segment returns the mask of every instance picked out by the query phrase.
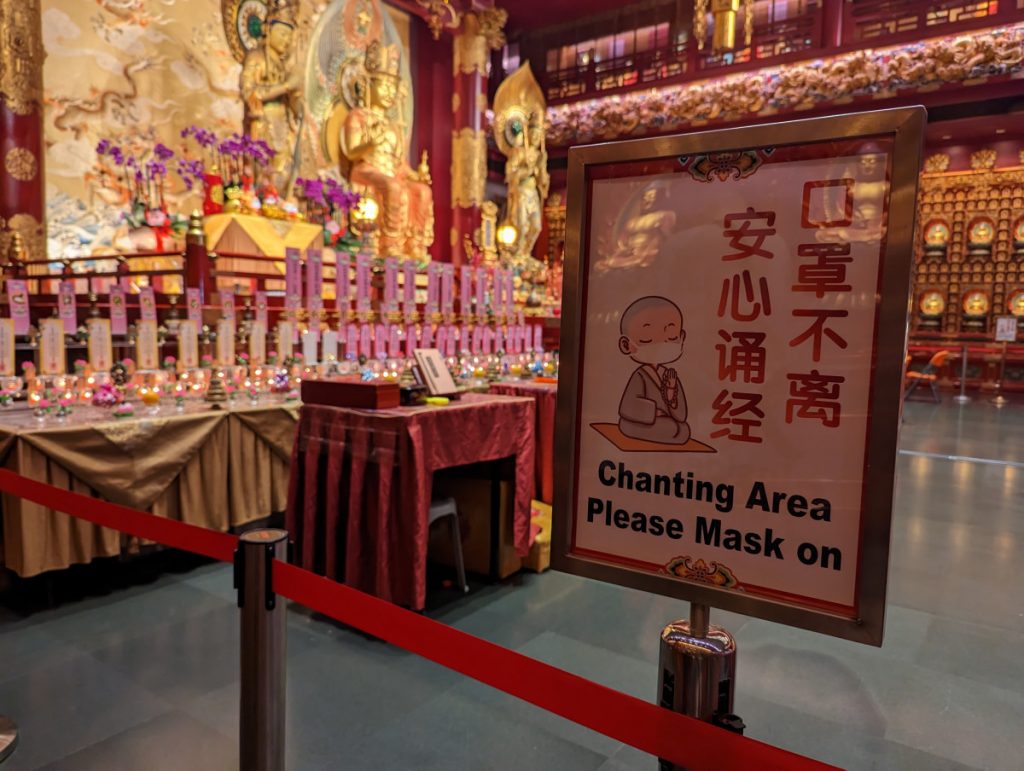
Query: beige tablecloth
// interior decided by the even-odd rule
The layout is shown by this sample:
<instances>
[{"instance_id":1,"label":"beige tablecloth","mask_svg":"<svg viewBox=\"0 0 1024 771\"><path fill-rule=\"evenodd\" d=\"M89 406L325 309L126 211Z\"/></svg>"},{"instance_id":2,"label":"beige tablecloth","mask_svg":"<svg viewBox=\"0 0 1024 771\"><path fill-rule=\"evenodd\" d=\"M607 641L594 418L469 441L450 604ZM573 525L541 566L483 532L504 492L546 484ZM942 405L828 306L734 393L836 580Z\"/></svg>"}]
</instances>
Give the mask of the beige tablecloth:
<instances>
[{"instance_id":1,"label":"beige tablecloth","mask_svg":"<svg viewBox=\"0 0 1024 771\"><path fill-rule=\"evenodd\" d=\"M120 421L93 407L81 408L63 424L51 419L41 425L26 411L0 412L0 460L7 469L39 481L222 532L286 509L289 459L299 406L285 403L212 412L207 405L193 404L181 415L168 408L153 416L143 415ZM137 540L9 495L2 495L3 565L24 577L138 548Z\"/></svg>"}]
</instances>

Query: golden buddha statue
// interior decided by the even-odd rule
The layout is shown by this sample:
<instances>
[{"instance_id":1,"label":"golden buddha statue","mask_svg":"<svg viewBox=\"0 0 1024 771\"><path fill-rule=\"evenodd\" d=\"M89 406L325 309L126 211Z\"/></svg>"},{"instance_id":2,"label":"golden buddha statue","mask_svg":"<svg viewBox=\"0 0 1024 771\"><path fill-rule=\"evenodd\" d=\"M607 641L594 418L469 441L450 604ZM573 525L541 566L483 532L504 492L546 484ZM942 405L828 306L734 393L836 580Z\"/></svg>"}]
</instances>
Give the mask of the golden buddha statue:
<instances>
[{"instance_id":1,"label":"golden buddha statue","mask_svg":"<svg viewBox=\"0 0 1024 771\"><path fill-rule=\"evenodd\" d=\"M343 158L342 166L355 190L376 200L380 211L379 226L381 254L407 256L422 260L428 260L427 249L433 242L434 213L430 177L425 158L415 171L408 163L405 129L401 121L390 117L399 97L400 49L395 45L385 45L373 40L368 46L365 55L365 78L356 91L359 102L347 115L341 130L340 147Z\"/></svg>"},{"instance_id":2,"label":"golden buddha statue","mask_svg":"<svg viewBox=\"0 0 1024 771\"><path fill-rule=\"evenodd\" d=\"M642 191L637 212L623 221L621 218L614 234L612 250L594 267L601 271L623 268L642 267L650 266L657 257L666 237L675 225L677 218L674 211L658 208L663 188L653 184Z\"/></svg>"},{"instance_id":3,"label":"golden buddha statue","mask_svg":"<svg viewBox=\"0 0 1024 771\"><path fill-rule=\"evenodd\" d=\"M507 206L507 221L515 227L518 236L513 257L514 263L528 262L542 229L544 203L548 195L550 183L545 142L545 99L528 63L524 64L500 84L495 96L495 139L500 150L506 155L505 178L508 191Z\"/></svg>"},{"instance_id":4,"label":"golden buddha statue","mask_svg":"<svg viewBox=\"0 0 1024 771\"><path fill-rule=\"evenodd\" d=\"M284 5L273 10L267 18L265 39L245 55L240 78L240 90L244 105L243 131L254 138L265 141L276 153L268 169L274 187L285 197L289 195L296 176L295 155L297 134L302 112L301 91L301 78L295 70L291 57L295 29L294 12L290 6Z\"/></svg>"}]
</instances>

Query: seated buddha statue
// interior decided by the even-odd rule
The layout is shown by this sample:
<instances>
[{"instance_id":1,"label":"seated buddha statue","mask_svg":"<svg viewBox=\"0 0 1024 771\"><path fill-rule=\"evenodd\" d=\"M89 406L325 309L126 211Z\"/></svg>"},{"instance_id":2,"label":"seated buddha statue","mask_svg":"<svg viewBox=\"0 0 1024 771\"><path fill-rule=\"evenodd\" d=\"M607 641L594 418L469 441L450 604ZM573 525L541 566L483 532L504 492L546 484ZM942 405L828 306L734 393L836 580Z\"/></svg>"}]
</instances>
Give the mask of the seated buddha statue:
<instances>
[{"instance_id":1,"label":"seated buddha statue","mask_svg":"<svg viewBox=\"0 0 1024 771\"><path fill-rule=\"evenodd\" d=\"M620 268L641 267L649 266L657 258L664 240L676 223L676 215L674 211L658 209L661 188L652 186L646 189L642 193L638 212L623 223L614 235L613 250L595 265L597 269L603 271Z\"/></svg>"},{"instance_id":2,"label":"seated buddha statue","mask_svg":"<svg viewBox=\"0 0 1024 771\"><path fill-rule=\"evenodd\" d=\"M407 256L426 261L428 247L432 244L434 217L429 172L423 163L416 171L408 164L404 125L390 115L399 94L400 52L397 46L374 41L368 45L365 56L366 79L356 92L360 103L348 113L341 131L340 143L344 166L349 168L349 180L356 191L375 199L381 212L378 221L381 254Z\"/></svg>"}]
</instances>

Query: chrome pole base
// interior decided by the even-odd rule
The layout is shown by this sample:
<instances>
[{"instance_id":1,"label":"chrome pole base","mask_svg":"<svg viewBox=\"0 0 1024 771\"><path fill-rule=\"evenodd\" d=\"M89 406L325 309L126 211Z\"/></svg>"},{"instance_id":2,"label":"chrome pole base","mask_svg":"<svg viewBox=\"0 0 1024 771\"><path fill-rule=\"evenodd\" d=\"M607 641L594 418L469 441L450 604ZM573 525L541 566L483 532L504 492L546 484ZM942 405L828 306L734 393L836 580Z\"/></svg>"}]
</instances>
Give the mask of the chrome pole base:
<instances>
[{"instance_id":1,"label":"chrome pole base","mask_svg":"<svg viewBox=\"0 0 1024 771\"><path fill-rule=\"evenodd\" d=\"M965 404L971 402L971 397L964 394L961 394L953 397L953 401L959 404Z\"/></svg>"},{"instance_id":2,"label":"chrome pole base","mask_svg":"<svg viewBox=\"0 0 1024 771\"><path fill-rule=\"evenodd\" d=\"M17 726L11 719L3 715L0 715L0 763L3 763L15 750L17 746L19 737Z\"/></svg>"},{"instance_id":3,"label":"chrome pole base","mask_svg":"<svg viewBox=\"0 0 1024 771\"><path fill-rule=\"evenodd\" d=\"M1007 398L1001 394L991 399L991 403L995 406L1000 408L1005 406L1010 403Z\"/></svg>"}]
</instances>

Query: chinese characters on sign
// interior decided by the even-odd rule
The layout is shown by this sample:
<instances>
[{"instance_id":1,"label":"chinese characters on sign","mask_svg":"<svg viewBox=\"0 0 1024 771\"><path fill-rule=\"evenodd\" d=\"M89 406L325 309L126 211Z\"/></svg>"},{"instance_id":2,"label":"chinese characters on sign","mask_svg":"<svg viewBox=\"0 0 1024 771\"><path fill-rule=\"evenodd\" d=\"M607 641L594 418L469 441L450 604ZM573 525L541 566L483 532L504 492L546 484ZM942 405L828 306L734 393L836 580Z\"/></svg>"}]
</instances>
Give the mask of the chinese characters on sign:
<instances>
[{"instance_id":1,"label":"chinese characters on sign","mask_svg":"<svg viewBox=\"0 0 1024 771\"><path fill-rule=\"evenodd\" d=\"M560 498L553 557L555 567L877 644L881 638L887 551L906 315L916 162L923 112L914 108L873 114L879 128L859 137L860 126L842 117L744 129L751 150L732 150L737 135L712 132L660 141L656 152L644 140L572 150L570 162L570 212L579 227L576 291L565 297L563 367L571 379L559 393L559 409L572 427L557 452L568 484ZM676 144L678 152L664 153L665 141Z\"/></svg>"}]
</instances>

